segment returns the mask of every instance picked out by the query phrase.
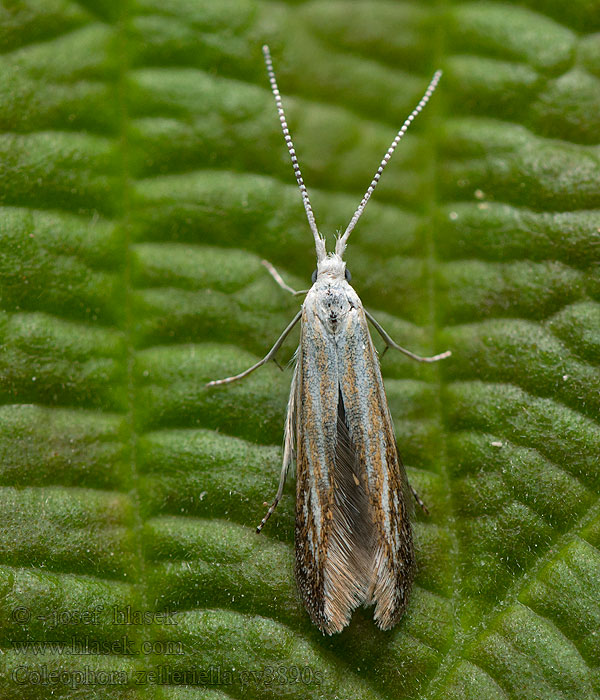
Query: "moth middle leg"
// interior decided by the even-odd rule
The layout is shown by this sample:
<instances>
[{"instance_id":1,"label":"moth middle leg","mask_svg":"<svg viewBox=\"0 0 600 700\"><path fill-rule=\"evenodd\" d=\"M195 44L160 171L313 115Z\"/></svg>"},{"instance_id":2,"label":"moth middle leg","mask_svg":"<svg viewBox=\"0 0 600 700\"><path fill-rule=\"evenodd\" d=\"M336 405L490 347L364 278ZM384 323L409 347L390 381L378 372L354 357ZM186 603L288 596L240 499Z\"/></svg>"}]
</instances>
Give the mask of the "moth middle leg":
<instances>
[{"instance_id":1,"label":"moth middle leg","mask_svg":"<svg viewBox=\"0 0 600 700\"><path fill-rule=\"evenodd\" d=\"M300 319L302 315L302 309L296 315L277 340L267 355L254 365L239 374L222 379L210 381L204 386L207 388L217 386L234 382L244 378L270 360L275 360L275 356L285 339Z\"/></svg>"},{"instance_id":2,"label":"moth middle leg","mask_svg":"<svg viewBox=\"0 0 600 700\"><path fill-rule=\"evenodd\" d=\"M412 359L420 362L429 363L436 362L451 356L451 351L446 351L437 355L426 357L418 355L397 344L389 335L372 315L365 309L365 314L367 318L379 333L386 344L386 350L390 347L399 351L406 355Z\"/></svg>"}]
</instances>

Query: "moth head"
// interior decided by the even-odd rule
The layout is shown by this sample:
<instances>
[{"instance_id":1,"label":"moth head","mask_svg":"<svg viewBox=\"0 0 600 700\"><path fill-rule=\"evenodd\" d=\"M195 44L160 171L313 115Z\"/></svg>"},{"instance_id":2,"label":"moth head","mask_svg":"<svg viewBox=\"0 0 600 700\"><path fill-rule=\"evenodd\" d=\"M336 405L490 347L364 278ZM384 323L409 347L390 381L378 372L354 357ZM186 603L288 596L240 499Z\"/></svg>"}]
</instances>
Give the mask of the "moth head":
<instances>
[{"instance_id":1,"label":"moth head","mask_svg":"<svg viewBox=\"0 0 600 700\"><path fill-rule=\"evenodd\" d=\"M349 283L351 282L352 276L344 261L339 258L334 265L331 263L331 259L335 256L331 253L313 272L311 276L311 282L314 284L317 280L318 276L322 273L326 275L340 279L344 279Z\"/></svg>"},{"instance_id":2,"label":"moth head","mask_svg":"<svg viewBox=\"0 0 600 700\"><path fill-rule=\"evenodd\" d=\"M329 253L323 260L318 262L317 267L312 273L311 280L314 285L318 278L325 277L329 278L332 280L345 280L350 283L351 279L351 275L344 262L341 257L334 253Z\"/></svg>"},{"instance_id":3,"label":"moth head","mask_svg":"<svg viewBox=\"0 0 600 700\"><path fill-rule=\"evenodd\" d=\"M404 122L382 160L376 173L345 231L336 241L335 252L328 254L325 245L325 240L318 230L314 214L302 176L287 123L279 90L277 84L269 48L265 45L263 49L264 58L271 87L276 103L279 119L285 140L291 159L309 224L314 237L317 260L317 275L325 274L338 278L345 278L345 264L342 259L349 236L359 219L397 145L404 135L415 118L422 110L429 100L437 86L442 74L439 70L435 72L426 90L418 104Z\"/></svg>"}]
</instances>

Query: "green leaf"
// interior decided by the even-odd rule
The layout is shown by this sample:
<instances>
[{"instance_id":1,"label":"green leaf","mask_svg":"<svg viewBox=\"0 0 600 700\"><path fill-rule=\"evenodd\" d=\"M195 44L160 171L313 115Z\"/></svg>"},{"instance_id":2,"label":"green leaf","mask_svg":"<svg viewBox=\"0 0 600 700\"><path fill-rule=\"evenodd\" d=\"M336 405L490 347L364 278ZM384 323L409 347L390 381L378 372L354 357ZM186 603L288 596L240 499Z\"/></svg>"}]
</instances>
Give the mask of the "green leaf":
<instances>
[{"instance_id":1,"label":"green leaf","mask_svg":"<svg viewBox=\"0 0 600 700\"><path fill-rule=\"evenodd\" d=\"M585 699L600 697L600 420L600 225L600 7L595 0L449 3L309 2L158 0L6 0L0 9L0 233L1 332L0 375L0 697L10 700L51 698L270 698ZM291 286L305 289L314 266L314 250L262 63L260 46L269 42L294 139L319 225L329 239L347 223L395 133L439 66L445 71L441 87L401 144L349 243L347 258L357 292L398 343L425 354L452 349L450 360L424 368L390 351L381 360L398 441L410 478L432 513L415 517L418 576L405 617L390 633L377 631L370 610L358 610L344 633L324 638L303 611L293 580L294 484L259 539L253 532L276 488L290 373L269 365L238 384L206 392L204 382L240 371L264 355L301 303L277 287L259 261L268 258ZM297 334L278 353L283 366L293 354Z\"/></svg>"}]
</instances>

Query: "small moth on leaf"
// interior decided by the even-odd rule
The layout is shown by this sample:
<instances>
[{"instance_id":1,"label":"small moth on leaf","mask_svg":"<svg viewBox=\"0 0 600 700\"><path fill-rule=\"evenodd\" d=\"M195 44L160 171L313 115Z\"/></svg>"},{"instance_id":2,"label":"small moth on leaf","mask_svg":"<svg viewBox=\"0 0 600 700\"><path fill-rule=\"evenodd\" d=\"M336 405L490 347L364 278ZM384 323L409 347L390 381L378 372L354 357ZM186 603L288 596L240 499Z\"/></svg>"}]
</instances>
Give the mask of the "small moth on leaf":
<instances>
[{"instance_id":1,"label":"small moth on leaf","mask_svg":"<svg viewBox=\"0 0 600 700\"><path fill-rule=\"evenodd\" d=\"M208 388L238 381L272 359L293 327L300 321L300 339L285 420L283 462L277 495L257 529L259 533L279 502L290 466L296 462L297 488L295 539L295 574L301 598L313 622L325 634L340 632L350 621L353 610L362 605L375 605L374 620L383 631L391 628L403 615L414 575L414 555L411 527L412 502L406 473L399 456L377 356L367 325L370 321L387 345L418 361L434 362L450 356L450 351L431 357L421 357L397 345L365 308L352 286L343 256L349 238L396 147L414 119L429 100L442 74L437 70L418 105L407 118L386 153L370 185L343 234L337 238L335 252L328 253L317 226L286 121L268 47L262 48L279 118L316 247L317 265L309 291L294 292L267 261L263 262L280 287L295 294L306 294L302 307L264 358L238 375L207 383ZM416 500L424 506L413 489Z\"/></svg>"}]
</instances>

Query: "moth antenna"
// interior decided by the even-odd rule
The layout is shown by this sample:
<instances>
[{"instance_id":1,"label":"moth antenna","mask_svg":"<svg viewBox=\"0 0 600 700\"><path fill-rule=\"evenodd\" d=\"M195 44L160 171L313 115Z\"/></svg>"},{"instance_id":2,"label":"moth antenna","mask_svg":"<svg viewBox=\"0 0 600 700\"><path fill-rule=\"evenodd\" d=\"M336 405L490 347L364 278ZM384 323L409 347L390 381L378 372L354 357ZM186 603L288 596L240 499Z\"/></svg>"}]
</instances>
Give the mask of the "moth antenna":
<instances>
[{"instance_id":1,"label":"moth antenna","mask_svg":"<svg viewBox=\"0 0 600 700\"><path fill-rule=\"evenodd\" d=\"M347 241L351 233L363 212L374 190L378 183L382 173L398 144L415 118L423 109L431 97L437 86L442 75L442 71L438 70L434 74L425 92L417 105L406 119L387 151L377 171L343 235L336 241L336 254L342 257L345 250Z\"/></svg>"},{"instance_id":2,"label":"moth antenna","mask_svg":"<svg viewBox=\"0 0 600 700\"><path fill-rule=\"evenodd\" d=\"M325 241L319 234L314 215L298 162L294 146L291 138L284 111L281 97L276 80L269 48L266 44L262 48L266 67L271 87L275 100L279 118L285 141L287 147L290 155L295 176L297 180L309 224L314 237L318 262L322 261L326 256Z\"/></svg>"}]
</instances>

